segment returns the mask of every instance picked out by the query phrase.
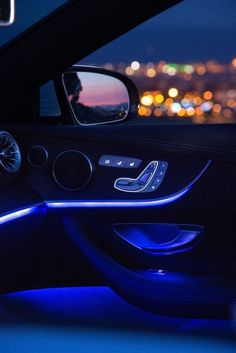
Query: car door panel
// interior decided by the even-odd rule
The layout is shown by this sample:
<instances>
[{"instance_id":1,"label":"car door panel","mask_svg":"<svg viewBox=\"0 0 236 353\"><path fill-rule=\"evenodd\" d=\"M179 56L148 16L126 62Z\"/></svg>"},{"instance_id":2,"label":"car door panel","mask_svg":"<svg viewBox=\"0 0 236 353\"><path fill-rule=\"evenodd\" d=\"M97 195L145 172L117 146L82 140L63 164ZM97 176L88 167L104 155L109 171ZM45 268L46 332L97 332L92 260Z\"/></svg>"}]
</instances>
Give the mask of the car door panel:
<instances>
[{"instance_id":1,"label":"car door panel","mask_svg":"<svg viewBox=\"0 0 236 353\"><path fill-rule=\"evenodd\" d=\"M221 161L225 148L221 151L218 146L214 151L213 146L217 144L213 137L209 148L203 136L199 135L199 145L196 147L196 133L194 144L190 146L190 141L186 144L186 137L183 130L182 142L178 133L176 140L171 133L171 143L168 134L162 136L163 145L159 140L155 141L153 134L141 136L138 128L134 129L135 138L130 135L131 127L116 127L112 136L107 133L113 130L105 128L93 129L83 129L72 127L43 126L39 128L10 126L10 130L19 144L22 152L23 160L22 170L16 182L16 188L21 188L23 183L37 194L44 205L49 216L62 218L66 215L76 217L85 226L93 241L120 263L132 268L156 268L193 273L213 273L228 269L233 270L236 244L235 239L235 206L235 181L236 169L233 162L235 150L231 151L232 159L226 163ZM123 224L153 224L192 225L205 227L205 233L201 241L186 250L172 254L148 253L134 246L114 233L113 228L116 223ZM54 160L61 152L73 149L81 151L91 159L94 167L94 172L91 182L82 190L73 192L63 190L55 183L52 170ZM136 177L151 160L166 160L169 164L168 171L164 180L159 189L152 193L127 193L119 191L114 188L114 183L117 178L125 176ZM115 168L103 167L98 165L100 157L107 154L140 158L143 162L138 169ZM27 159L28 152L33 145L43 145L48 152L48 163L39 168L31 166ZM187 186L202 173L200 177L184 195L168 202L152 204L153 200L164 200ZM53 231L52 225L46 229L49 235ZM71 265L68 261L66 272L70 272ZM65 279L63 275L60 280L64 283ZM172 145L177 146L173 152ZM155 127L156 133L160 127ZM33 204L33 197L29 204ZM227 149L228 139L225 143ZM139 201L143 202L137 207ZM56 249L60 253L62 249ZM124 136L129 133L128 137Z\"/></svg>"},{"instance_id":2,"label":"car door panel","mask_svg":"<svg viewBox=\"0 0 236 353\"><path fill-rule=\"evenodd\" d=\"M104 0L95 3L91 12L91 4L84 0L68 2L55 12L3 47L0 54L1 98L1 129L10 132L19 144L22 157L21 169L14 177L0 179L0 263L1 272L0 292L5 292L36 288L106 284L127 300L145 309L163 314L216 317L229 316L235 302L236 240L236 192L235 188L236 170L236 125L227 124L221 125L150 125L138 116L126 124L84 128L73 124L66 97L62 86L61 73L79 60L148 19L181 1L172 0L158 4L148 0L145 5L140 1L115 3L111 10L110 1ZM39 119L39 87L53 78L60 107L61 116L51 117L44 126ZM137 168L122 168L122 162L113 167L100 166L99 162L102 156L129 157L142 161ZM151 189L151 181L157 167L163 163L168 166L161 183ZM46 159L37 166L30 159L29 153L35 147L40 148ZM64 164L59 164L59 175L56 171L56 163L65 155ZM155 168L148 174L146 169L153 161ZM1 164L8 154L3 148ZM84 160L84 165L76 164L75 160ZM68 180L74 182L69 191Z\"/></svg>"}]
</instances>

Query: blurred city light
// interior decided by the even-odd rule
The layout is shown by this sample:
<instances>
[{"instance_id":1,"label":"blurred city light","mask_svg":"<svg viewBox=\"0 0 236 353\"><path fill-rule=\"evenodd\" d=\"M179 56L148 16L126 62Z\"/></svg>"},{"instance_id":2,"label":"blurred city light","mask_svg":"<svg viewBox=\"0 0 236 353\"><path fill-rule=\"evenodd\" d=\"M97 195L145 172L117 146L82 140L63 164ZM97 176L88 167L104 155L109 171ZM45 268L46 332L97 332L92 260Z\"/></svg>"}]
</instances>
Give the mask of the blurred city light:
<instances>
[{"instance_id":1,"label":"blurred city light","mask_svg":"<svg viewBox=\"0 0 236 353\"><path fill-rule=\"evenodd\" d=\"M155 103L159 104L163 103L164 99L164 96L161 94L157 94L155 97Z\"/></svg>"},{"instance_id":2,"label":"blurred city light","mask_svg":"<svg viewBox=\"0 0 236 353\"><path fill-rule=\"evenodd\" d=\"M133 71L132 67L128 67L125 69L125 73L129 76L133 75L134 73L134 69Z\"/></svg>"},{"instance_id":3,"label":"blurred city light","mask_svg":"<svg viewBox=\"0 0 236 353\"><path fill-rule=\"evenodd\" d=\"M152 95L146 95L148 96L143 96L141 99L141 103L146 106L151 106L153 104L153 100L154 100Z\"/></svg>"},{"instance_id":4,"label":"blurred city light","mask_svg":"<svg viewBox=\"0 0 236 353\"><path fill-rule=\"evenodd\" d=\"M213 96L212 92L208 91L204 92L204 96L203 94L204 99L209 100L211 100Z\"/></svg>"},{"instance_id":5,"label":"blurred city light","mask_svg":"<svg viewBox=\"0 0 236 353\"><path fill-rule=\"evenodd\" d=\"M236 67L236 59L235 57L232 61L232 66L235 67Z\"/></svg>"},{"instance_id":6,"label":"blurred city light","mask_svg":"<svg viewBox=\"0 0 236 353\"><path fill-rule=\"evenodd\" d=\"M174 102L171 106L171 111L174 113L178 113L181 109L181 105L180 104L175 102L175 104Z\"/></svg>"},{"instance_id":7,"label":"blurred city light","mask_svg":"<svg viewBox=\"0 0 236 353\"><path fill-rule=\"evenodd\" d=\"M147 76L151 78L156 76L156 72L154 68L148 68L146 74Z\"/></svg>"},{"instance_id":8,"label":"blurred city light","mask_svg":"<svg viewBox=\"0 0 236 353\"><path fill-rule=\"evenodd\" d=\"M178 90L175 88L170 88L168 91L168 95L173 98L177 97L178 93Z\"/></svg>"},{"instance_id":9,"label":"blurred city light","mask_svg":"<svg viewBox=\"0 0 236 353\"><path fill-rule=\"evenodd\" d=\"M135 71L139 70L140 67L140 63L137 61L133 61L131 64L131 68Z\"/></svg>"},{"instance_id":10,"label":"blurred city light","mask_svg":"<svg viewBox=\"0 0 236 353\"><path fill-rule=\"evenodd\" d=\"M177 120L199 124L206 123L236 123L236 56L228 64L220 63L215 60L209 60L205 63L201 62L191 63L169 63L165 61L142 63L137 60L132 61L130 65L126 65L122 63L115 65L108 63L104 66L108 69L113 69L125 74L131 76L139 91L141 104L139 108L139 117L148 117Z\"/></svg>"}]
</instances>

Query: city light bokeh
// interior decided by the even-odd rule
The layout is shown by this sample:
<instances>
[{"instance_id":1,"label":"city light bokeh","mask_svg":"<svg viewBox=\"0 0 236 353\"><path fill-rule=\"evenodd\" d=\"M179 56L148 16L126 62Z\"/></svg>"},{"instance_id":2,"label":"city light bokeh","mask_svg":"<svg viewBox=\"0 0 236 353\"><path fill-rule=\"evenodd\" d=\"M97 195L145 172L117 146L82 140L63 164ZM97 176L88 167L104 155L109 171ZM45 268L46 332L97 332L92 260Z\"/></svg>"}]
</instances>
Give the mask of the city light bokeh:
<instances>
[{"instance_id":1,"label":"city light bokeh","mask_svg":"<svg viewBox=\"0 0 236 353\"><path fill-rule=\"evenodd\" d=\"M130 61L130 64L120 63L115 65L108 63L104 65L105 68L118 71L126 75L132 79L138 88L140 96L139 118L155 118L160 120L200 124L205 123L236 123L236 57L233 57L231 62L227 64L212 60L206 62L182 63L169 63L165 61L142 63L137 60Z\"/></svg>"}]
</instances>

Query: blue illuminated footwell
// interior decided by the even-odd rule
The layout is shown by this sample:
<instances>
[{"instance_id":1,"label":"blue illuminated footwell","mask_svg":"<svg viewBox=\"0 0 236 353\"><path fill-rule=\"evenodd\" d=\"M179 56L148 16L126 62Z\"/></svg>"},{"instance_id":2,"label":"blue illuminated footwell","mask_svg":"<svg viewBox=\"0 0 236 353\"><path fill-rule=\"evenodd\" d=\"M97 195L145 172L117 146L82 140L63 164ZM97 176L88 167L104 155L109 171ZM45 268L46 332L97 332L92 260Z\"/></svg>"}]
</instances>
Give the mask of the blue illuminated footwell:
<instances>
[{"instance_id":1,"label":"blue illuminated footwell","mask_svg":"<svg viewBox=\"0 0 236 353\"><path fill-rule=\"evenodd\" d=\"M78 288L67 288L45 289L26 291L2 295L0 297L0 304L7 315L1 321L0 338L1 352L13 353L30 352L38 353L67 352L72 353L77 352L127 353L134 352L139 353L170 352L193 353L198 352L231 353L235 352L234 327L232 322L225 320L189 320L181 318L159 316L139 309L127 303L107 287L82 287Z\"/></svg>"},{"instance_id":2,"label":"blue illuminated footwell","mask_svg":"<svg viewBox=\"0 0 236 353\"><path fill-rule=\"evenodd\" d=\"M155 353L159 352L164 353L203 353L207 352L222 353L235 353L235 341L224 339L194 336L179 335L167 333L163 334L144 331L138 332L120 330L85 328L80 328L72 329L64 326L26 325L9 325L1 328L0 333L1 351L4 353L64 353L124 353Z\"/></svg>"},{"instance_id":3,"label":"blue illuminated footwell","mask_svg":"<svg viewBox=\"0 0 236 353\"><path fill-rule=\"evenodd\" d=\"M107 326L115 328L124 327L122 328L145 329L157 329L160 331L174 331L180 327L183 323L185 324L187 320L183 318L174 318L162 317L142 310L128 303L109 288L110 287L80 287L58 288L31 290L0 295L0 304L9 317L14 321L16 320L31 321L33 316L35 322L51 322L61 324L69 324L99 326ZM140 314L142 318L140 321Z\"/></svg>"},{"instance_id":4,"label":"blue illuminated footwell","mask_svg":"<svg viewBox=\"0 0 236 353\"><path fill-rule=\"evenodd\" d=\"M108 287L97 287L76 287L29 290L0 295L0 305L7 316L3 318L4 314L0 314L0 322L2 319L13 321L34 321L34 323L44 323L65 324L88 325L94 327L101 326L113 328L140 329L153 330L161 332L174 332L183 330L194 331L195 326L200 333L203 324L205 334L208 329L215 329L220 328L221 334L234 330L236 333L236 326L232 326L232 320L189 319L158 315L141 309L128 303Z\"/></svg>"}]
</instances>

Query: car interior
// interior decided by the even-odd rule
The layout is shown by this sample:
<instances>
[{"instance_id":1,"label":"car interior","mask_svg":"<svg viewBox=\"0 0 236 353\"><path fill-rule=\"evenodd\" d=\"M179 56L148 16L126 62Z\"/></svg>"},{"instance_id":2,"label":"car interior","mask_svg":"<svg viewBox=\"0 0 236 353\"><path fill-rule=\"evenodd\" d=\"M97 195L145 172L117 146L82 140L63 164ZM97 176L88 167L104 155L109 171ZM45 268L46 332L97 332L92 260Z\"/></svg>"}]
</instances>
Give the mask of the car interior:
<instances>
[{"instance_id":1,"label":"car interior","mask_svg":"<svg viewBox=\"0 0 236 353\"><path fill-rule=\"evenodd\" d=\"M73 64L152 17L182 1L168 0L160 2L122 1L117 2L74 0L66 3L3 46L0 51L0 290L0 345L4 348L2 352L39 352L43 346L45 351L90 351L131 350L153 352L159 346L163 353L173 349L182 352L189 350L195 351L210 349L215 352L234 352L236 303L236 137L236 124L183 125L133 124L140 103L138 91L131 79L120 73L96 67L78 66ZM110 91L120 84L125 91L126 103L121 99L109 114L110 124L105 124L99 120L103 110L91 107L84 112L73 104L74 94L90 75L106 76ZM40 87L52 79L61 113L56 118L40 116ZM98 114L92 124L88 122L93 113Z\"/></svg>"}]
</instances>

